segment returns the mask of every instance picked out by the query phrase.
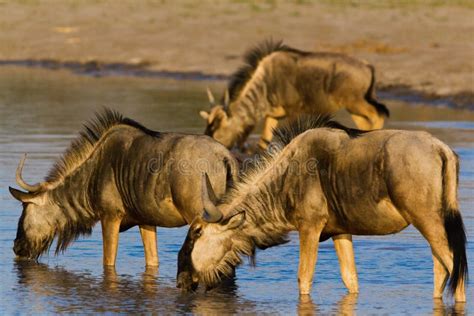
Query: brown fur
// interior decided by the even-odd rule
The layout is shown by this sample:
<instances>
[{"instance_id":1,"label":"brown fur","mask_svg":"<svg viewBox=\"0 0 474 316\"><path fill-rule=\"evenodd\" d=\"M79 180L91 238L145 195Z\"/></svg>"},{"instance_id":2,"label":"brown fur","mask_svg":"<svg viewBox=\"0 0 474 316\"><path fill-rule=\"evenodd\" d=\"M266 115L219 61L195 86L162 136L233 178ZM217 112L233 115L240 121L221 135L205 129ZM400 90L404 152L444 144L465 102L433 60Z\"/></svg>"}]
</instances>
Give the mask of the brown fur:
<instances>
[{"instance_id":1,"label":"brown fur","mask_svg":"<svg viewBox=\"0 0 474 316\"><path fill-rule=\"evenodd\" d=\"M230 97L229 104L215 105L209 113L201 112L201 116L207 120L206 134L211 136L229 148L235 145L242 146L251 131L261 120L265 120L268 127L262 134L262 144L271 141L271 129L277 122L269 122L287 117L293 118L302 114L331 114L343 108L347 109L352 115L357 126L365 130L382 128L385 117L389 116L389 110L375 98L375 71L373 66L344 54L304 52L287 46L280 42L264 41L245 54L245 64L233 75L228 87Z\"/></svg>"},{"instance_id":2,"label":"brown fur","mask_svg":"<svg viewBox=\"0 0 474 316\"><path fill-rule=\"evenodd\" d=\"M275 151L258 170L248 176L231 191L217 208L224 216L220 223L207 223L198 219L190 228L191 232L199 224L201 233L189 243L193 245L187 258L194 268L195 278L199 279L202 274L212 276L212 268L230 264L220 260L229 254L251 247L263 248L277 244L292 230L298 231L300 238L300 259L298 277L301 295L310 293L319 242L331 237L346 235L385 235L399 232L412 223L426 239L432 248L435 267L435 298L443 291L447 278L451 277L451 289L457 301L465 301L464 283L467 278L466 239L461 215L457 207L456 191L457 157L448 146L425 132L394 130L385 130L362 133L353 133L326 119L317 118L311 121L315 124L301 122L280 133L288 144ZM248 246L234 245L233 239L246 241ZM212 254L205 250L205 245L212 245ZM314 128L304 131L304 127L309 128L319 124L319 128ZM205 282L217 282L211 279L206 277Z\"/></svg>"}]
</instances>

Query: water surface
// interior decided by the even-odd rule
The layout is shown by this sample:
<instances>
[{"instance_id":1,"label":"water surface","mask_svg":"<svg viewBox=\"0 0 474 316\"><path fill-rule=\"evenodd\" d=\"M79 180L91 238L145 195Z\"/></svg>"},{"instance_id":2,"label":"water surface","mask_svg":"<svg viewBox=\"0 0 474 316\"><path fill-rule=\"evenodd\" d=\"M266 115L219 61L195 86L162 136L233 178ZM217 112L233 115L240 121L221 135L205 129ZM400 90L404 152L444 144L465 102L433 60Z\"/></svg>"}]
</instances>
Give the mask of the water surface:
<instances>
[{"instance_id":1,"label":"water surface","mask_svg":"<svg viewBox=\"0 0 474 316\"><path fill-rule=\"evenodd\" d=\"M455 311L467 313L474 310L472 301L474 290L471 282L467 295L469 302L465 305L455 305L449 297L443 303L432 301L432 267L431 254L426 242L416 230L409 228L400 234L382 237L353 237L359 274L360 292L358 296L348 295L340 279L337 260L331 240L321 244L311 300L299 301L296 277L298 257L298 237L291 233L291 243L257 252L257 264L255 268L244 265L238 269L235 283L207 293L183 295L175 287L177 253L187 231L186 227L172 229L158 228L160 270L145 269L141 242L137 228L121 234L116 270L103 270L100 225L96 226L91 236L82 238L70 246L65 253L56 257L52 254L43 256L38 263L15 262L12 250L21 205L9 195L8 186L15 185L15 168L24 151L29 154L23 177L30 182L37 182L44 177L55 160L75 136L83 123L104 105L116 109L154 130L200 133L205 129L197 111L208 107L204 88L209 85L218 91L224 87L223 82L157 80L149 78L126 78L116 77L98 78L75 76L63 71L31 70L5 66L0 71L0 272L0 314L47 313L138 312L218 314L238 313L321 314L442 314ZM390 100L384 100L393 113L386 127L426 130L448 143L461 157L460 201L469 240L474 237L474 113ZM474 272L474 246L471 241L468 246L469 269ZM342 113L337 116L344 123L351 124L347 114Z\"/></svg>"}]
</instances>

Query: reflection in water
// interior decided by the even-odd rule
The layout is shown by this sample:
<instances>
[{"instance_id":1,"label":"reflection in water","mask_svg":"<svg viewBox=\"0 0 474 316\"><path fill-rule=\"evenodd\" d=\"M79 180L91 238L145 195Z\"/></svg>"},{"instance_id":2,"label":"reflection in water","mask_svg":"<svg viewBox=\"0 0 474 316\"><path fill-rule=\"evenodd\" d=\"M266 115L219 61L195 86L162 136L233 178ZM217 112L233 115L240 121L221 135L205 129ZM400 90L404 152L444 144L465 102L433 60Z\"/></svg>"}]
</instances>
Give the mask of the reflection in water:
<instances>
[{"instance_id":1,"label":"reflection in water","mask_svg":"<svg viewBox=\"0 0 474 316\"><path fill-rule=\"evenodd\" d=\"M300 296L299 301L297 308L297 312L299 316L307 316L316 315L317 313L317 306L313 301L310 295L304 295Z\"/></svg>"},{"instance_id":2,"label":"reflection in water","mask_svg":"<svg viewBox=\"0 0 474 316\"><path fill-rule=\"evenodd\" d=\"M130 277L117 275L115 268L106 267L102 277L95 277L87 273L74 273L60 267L51 268L47 265L23 261L17 261L14 266L18 277L18 285L26 288L45 300L49 306L53 308L53 312L120 312L145 311L157 296L157 270L153 271L147 270L138 281ZM169 300L176 295L174 288L161 286L160 291L160 300ZM171 304L170 311L174 310Z\"/></svg>"},{"instance_id":3,"label":"reflection in water","mask_svg":"<svg viewBox=\"0 0 474 316\"><path fill-rule=\"evenodd\" d=\"M74 273L60 267L52 268L44 264L27 261L16 261L14 267L17 277L17 285L16 290L20 292L27 290L33 292L48 309L56 313L104 313L108 312L133 313L149 312L172 313L179 312L200 314L243 313L255 313L254 304L239 297L237 293L237 287L234 282L227 283L210 292L185 295L181 294L172 284L161 283L158 277L158 267L147 268L138 280L128 275L118 275L114 267L104 267L103 275L98 277L85 273ZM45 306L35 305L35 311L41 310Z\"/></svg>"},{"instance_id":4,"label":"reflection in water","mask_svg":"<svg viewBox=\"0 0 474 316\"><path fill-rule=\"evenodd\" d=\"M433 314L434 316L455 315L465 315L466 310L465 309L465 303L456 302L454 305L447 306L441 299L434 299L433 302Z\"/></svg>"},{"instance_id":5,"label":"reflection in water","mask_svg":"<svg viewBox=\"0 0 474 316\"><path fill-rule=\"evenodd\" d=\"M341 299L338 303L338 315L354 315L357 304L358 294L349 293L344 296Z\"/></svg>"},{"instance_id":6,"label":"reflection in water","mask_svg":"<svg viewBox=\"0 0 474 316\"><path fill-rule=\"evenodd\" d=\"M347 293L341 297L341 298L334 307L334 314L339 315L349 315L347 316L355 315L357 304L358 294ZM299 297L299 303L297 308L297 312L299 316L307 316L316 315L319 313L319 309L317 305L313 301L309 295L304 295Z\"/></svg>"}]
</instances>

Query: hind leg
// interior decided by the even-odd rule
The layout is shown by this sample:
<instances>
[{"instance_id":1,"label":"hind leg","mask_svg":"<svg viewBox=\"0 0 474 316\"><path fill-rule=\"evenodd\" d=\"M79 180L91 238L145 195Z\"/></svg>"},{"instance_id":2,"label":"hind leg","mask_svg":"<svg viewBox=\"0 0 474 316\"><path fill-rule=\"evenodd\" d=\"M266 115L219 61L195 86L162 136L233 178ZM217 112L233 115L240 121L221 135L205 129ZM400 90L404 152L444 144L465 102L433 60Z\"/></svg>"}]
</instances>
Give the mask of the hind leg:
<instances>
[{"instance_id":1,"label":"hind leg","mask_svg":"<svg viewBox=\"0 0 474 316\"><path fill-rule=\"evenodd\" d=\"M146 266L159 266L159 261L157 249L156 226L143 225L139 225L140 231L144 248L145 256Z\"/></svg>"},{"instance_id":2,"label":"hind leg","mask_svg":"<svg viewBox=\"0 0 474 316\"><path fill-rule=\"evenodd\" d=\"M273 130L277 127L278 123L278 120L272 117L268 116L265 119L265 120L261 136L258 144L260 148L265 149L263 150L267 149L267 148L271 141L273 136Z\"/></svg>"},{"instance_id":3,"label":"hind leg","mask_svg":"<svg viewBox=\"0 0 474 316\"><path fill-rule=\"evenodd\" d=\"M351 114L351 116L357 128L361 130L371 130L372 128L372 123L368 120L365 117L353 114Z\"/></svg>"},{"instance_id":4,"label":"hind leg","mask_svg":"<svg viewBox=\"0 0 474 316\"><path fill-rule=\"evenodd\" d=\"M379 114L372 105L366 102L359 102L354 105L346 109L351 113L352 118L359 129L364 130L368 130L379 129L383 128L384 122L384 117Z\"/></svg>"},{"instance_id":5,"label":"hind leg","mask_svg":"<svg viewBox=\"0 0 474 316\"><path fill-rule=\"evenodd\" d=\"M453 269L453 257L446 240L446 243L440 244L431 244L433 254L434 268L434 285L433 298L442 298L442 294L448 280L448 276L452 273ZM456 302L466 302L464 280L462 280L458 285L454 294L454 298Z\"/></svg>"},{"instance_id":6,"label":"hind leg","mask_svg":"<svg viewBox=\"0 0 474 316\"><path fill-rule=\"evenodd\" d=\"M445 232L444 231L444 227L440 219L432 223L418 224L414 223L414 225L423 235L430 245L433 254L434 272L434 285L433 298L442 298L442 294L447 282L448 276L453 272L453 255L449 247ZM454 294L455 302L465 302L465 292L464 281L462 280L458 285Z\"/></svg>"},{"instance_id":7,"label":"hind leg","mask_svg":"<svg viewBox=\"0 0 474 316\"><path fill-rule=\"evenodd\" d=\"M446 268L440 260L434 255L432 256L433 260L434 284L433 298L438 299L442 299L443 293L447 283L449 275L447 270Z\"/></svg>"}]
</instances>

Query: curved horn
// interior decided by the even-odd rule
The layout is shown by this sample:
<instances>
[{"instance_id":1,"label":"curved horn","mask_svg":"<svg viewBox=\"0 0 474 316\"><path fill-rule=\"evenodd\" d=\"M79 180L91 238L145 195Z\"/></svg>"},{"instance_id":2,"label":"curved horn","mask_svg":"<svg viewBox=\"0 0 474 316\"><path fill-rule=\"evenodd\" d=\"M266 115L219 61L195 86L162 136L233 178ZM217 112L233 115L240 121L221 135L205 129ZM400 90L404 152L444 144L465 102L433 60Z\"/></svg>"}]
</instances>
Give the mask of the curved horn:
<instances>
[{"instance_id":1,"label":"curved horn","mask_svg":"<svg viewBox=\"0 0 474 316\"><path fill-rule=\"evenodd\" d=\"M21 159L16 171L16 181L19 186L26 190L30 192L34 192L39 190L39 189L43 186L39 183L32 185L27 184L22 178L22 172L23 168L26 158L26 153L25 153L22 159Z\"/></svg>"},{"instance_id":2,"label":"curved horn","mask_svg":"<svg viewBox=\"0 0 474 316\"><path fill-rule=\"evenodd\" d=\"M214 106L215 104L215 99L209 87L207 87L207 93L211 106Z\"/></svg>"},{"instance_id":3,"label":"curved horn","mask_svg":"<svg viewBox=\"0 0 474 316\"><path fill-rule=\"evenodd\" d=\"M224 95L224 108L227 112L228 107L230 103L230 96L229 91L230 90L226 89Z\"/></svg>"},{"instance_id":4,"label":"curved horn","mask_svg":"<svg viewBox=\"0 0 474 316\"><path fill-rule=\"evenodd\" d=\"M204 211L202 216L205 221L209 223L217 223L222 219L223 215L221 211L217 208L215 204L217 200L213 189L208 176L207 173L203 173L202 180L202 190L201 195Z\"/></svg>"},{"instance_id":5,"label":"curved horn","mask_svg":"<svg viewBox=\"0 0 474 316\"><path fill-rule=\"evenodd\" d=\"M33 195L33 194L25 192L9 187L9 190L12 196L17 200L21 202L28 202L32 199Z\"/></svg>"}]
</instances>

